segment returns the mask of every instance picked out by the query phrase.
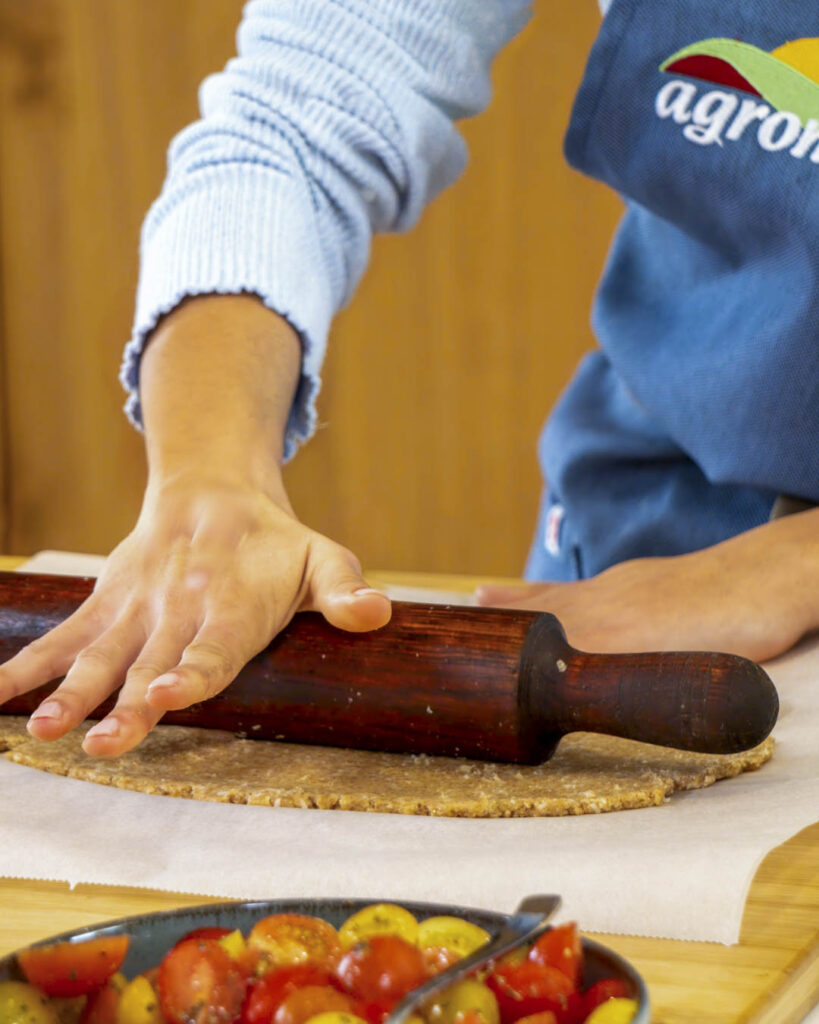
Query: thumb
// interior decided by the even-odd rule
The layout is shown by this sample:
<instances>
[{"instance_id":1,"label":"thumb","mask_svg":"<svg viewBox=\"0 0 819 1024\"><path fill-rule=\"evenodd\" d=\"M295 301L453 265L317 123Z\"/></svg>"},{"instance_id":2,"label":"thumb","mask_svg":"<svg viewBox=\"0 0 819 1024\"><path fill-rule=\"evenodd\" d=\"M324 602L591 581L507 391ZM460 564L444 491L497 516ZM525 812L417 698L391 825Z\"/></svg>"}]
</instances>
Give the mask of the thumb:
<instances>
[{"instance_id":1,"label":"thumb","mask_svg":"<svg viewBox=\"0 0 819 1024\"><path fill-rule=\"evenodd\" d=\"M309 603L311 608L322 613L330 624L347 631L360 632L377 629L387 624L391 616L391 603L386 594L368 585L361 573L360 564L352 552L333 544L328 544L328 548L314 553L315 567L311 574Z\"/></svg>"}]
</instances>

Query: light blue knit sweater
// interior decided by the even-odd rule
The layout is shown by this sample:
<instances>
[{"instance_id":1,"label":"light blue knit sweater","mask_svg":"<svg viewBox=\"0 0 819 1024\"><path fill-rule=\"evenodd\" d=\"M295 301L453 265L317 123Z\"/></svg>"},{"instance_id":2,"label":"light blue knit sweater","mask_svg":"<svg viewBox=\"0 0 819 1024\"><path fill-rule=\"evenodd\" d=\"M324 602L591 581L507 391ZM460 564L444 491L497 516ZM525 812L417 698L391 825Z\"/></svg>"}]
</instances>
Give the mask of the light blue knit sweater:
<instances>
[{"instance_id":1,"label":"light blue knit sweater","mask_svg":"<svg viewBox=\"0 0 819 1024\"><path fill-rule=\"evenodd\" d=\"M185 129L171 144L167 180L142 229L140 278L133 336L125 351L121 378L129 394L127 410L134 423L141 424L138 393L139 361L147 338L161 316L175 307L186 295L254 292L298 329L303 345L302 379L288 426L285 448L288 457L315 427L314 404L331 316L349 300L366 266L373 231L404 231L417 221L425 205L461 174L466 161L465 145L453 122L481 111L490 100L490 67L495 54L525 25L531 0L251 0L238 33L238 57L203 83L200 93L202 119Z\"/></svg>"}]
</instances>

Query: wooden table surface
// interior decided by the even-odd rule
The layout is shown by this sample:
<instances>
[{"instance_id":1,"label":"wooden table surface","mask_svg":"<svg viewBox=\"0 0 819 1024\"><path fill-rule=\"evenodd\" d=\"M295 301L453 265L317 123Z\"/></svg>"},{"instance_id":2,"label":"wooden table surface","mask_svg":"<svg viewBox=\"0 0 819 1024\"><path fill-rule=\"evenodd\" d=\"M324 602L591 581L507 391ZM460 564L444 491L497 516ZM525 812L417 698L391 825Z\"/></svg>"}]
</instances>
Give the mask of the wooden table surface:
<instances>
[{"instance_id":1,"label":"wooden table surface","mask_svg":"<svg viewBox=\"0 0 819 1024\"><path fill-rule=\"evenodd\" d=\"M647 982L652 997L654 1024L797 1024L819 1000L819 822L770 853L759 868L750 890L743 920L740 944L733 946L608 935L594 936L632 961ZM64 883L0 878L0 955L48 935L126 915L211 902L199 896L95 885L78 885L72 890ZM399 583L448 590L470 590L475 582L466 578L382 573L368 574L374 584ZM20 560L0 558L0 569L13 568Z\"/></svg>"}]
</instances>

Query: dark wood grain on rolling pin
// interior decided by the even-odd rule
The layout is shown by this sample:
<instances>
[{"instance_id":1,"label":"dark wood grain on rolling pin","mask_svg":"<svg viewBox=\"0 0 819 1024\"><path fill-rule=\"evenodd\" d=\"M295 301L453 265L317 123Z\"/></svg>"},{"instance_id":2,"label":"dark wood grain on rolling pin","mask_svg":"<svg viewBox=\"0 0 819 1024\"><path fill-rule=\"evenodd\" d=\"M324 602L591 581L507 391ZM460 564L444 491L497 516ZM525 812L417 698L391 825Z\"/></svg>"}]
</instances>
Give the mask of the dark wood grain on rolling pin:
<instances>
[{"instance_id":1,"label":"dark wood grain on rolling pin","mask_svg":"<svg viewBox=\"0 0 819 1024\"><path fill-rule=\"evenodd\" d=\"M302 613L263 651L253 659L226 691L202 704L164 716L166 723L225 729L255 738L537 764L550 756L561 736L573 730L597 731L693 750L728 753L759 743L774 725L777 708L776 692L762 669L745 659L708 653L613 655L584 654L570 647L556 618L534 612L394 603L390 625L376 632L351 634L331 627L317 613ZM0 575L0 659L4 660L66 618L91 591L93 580L8 573ZM51 690L53 684L6 702L0 712L28 715ZM113 705L110 699L93 714L99 718Z\"/></svg>"}]
</instances>

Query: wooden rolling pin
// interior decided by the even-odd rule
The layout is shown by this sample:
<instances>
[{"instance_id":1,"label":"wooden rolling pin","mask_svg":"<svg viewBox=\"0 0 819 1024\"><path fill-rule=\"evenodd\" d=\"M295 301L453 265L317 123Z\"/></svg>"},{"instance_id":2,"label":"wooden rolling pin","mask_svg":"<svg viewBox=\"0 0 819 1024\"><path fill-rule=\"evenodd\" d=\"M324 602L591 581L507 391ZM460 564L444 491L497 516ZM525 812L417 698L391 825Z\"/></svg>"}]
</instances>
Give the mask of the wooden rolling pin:
<instances>
[{"instance_id":1,"label":"wooden rolling pin","mask_svg":"<svg viewBox=\"0 0 819 1024\"><path fill-rule=\"evenodd\" d=\"M376 632L353 634L333 628L317 613L300 613L268 648L255 657L226 691L204 703L164 715L165 723L224 729L253 738L535 764L550 758L562 736L573 731L599 732L692 751L729 754L755 746L771 732L778 713L778 698L771 680L757 664L737 656L713 653L586 654L570 647L556 617L535 612L395 603L391 623ZM66 577L0 573L0 657L3 661L66 618L90 594L94 580ZM0 713L30 714L53 687L49 685L6 702ZM103 717L114 703L109 699L92 717Z\"/></svg>"}]
</instances>

